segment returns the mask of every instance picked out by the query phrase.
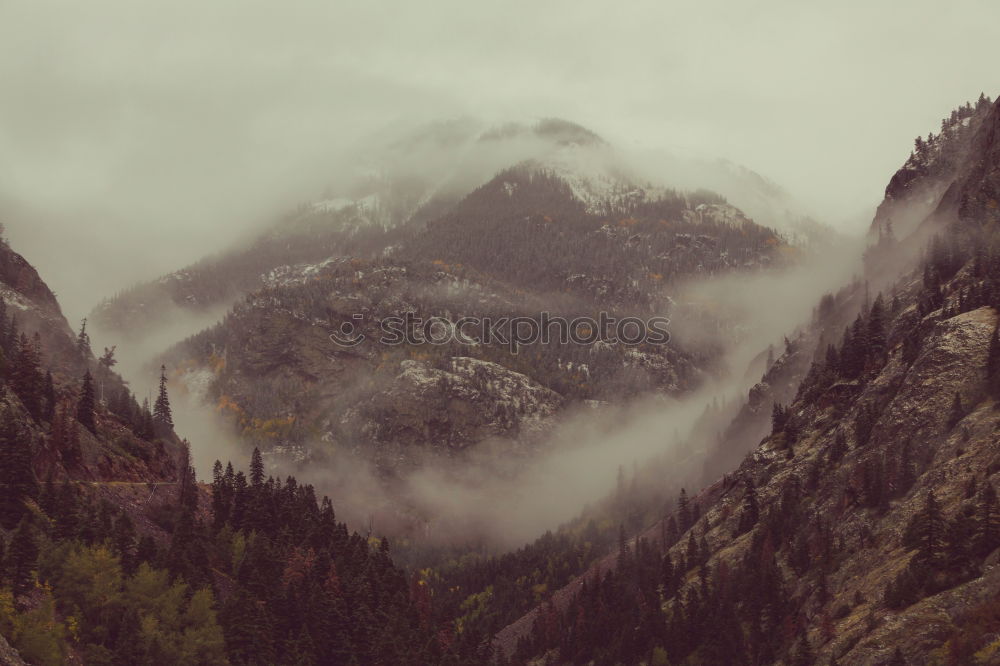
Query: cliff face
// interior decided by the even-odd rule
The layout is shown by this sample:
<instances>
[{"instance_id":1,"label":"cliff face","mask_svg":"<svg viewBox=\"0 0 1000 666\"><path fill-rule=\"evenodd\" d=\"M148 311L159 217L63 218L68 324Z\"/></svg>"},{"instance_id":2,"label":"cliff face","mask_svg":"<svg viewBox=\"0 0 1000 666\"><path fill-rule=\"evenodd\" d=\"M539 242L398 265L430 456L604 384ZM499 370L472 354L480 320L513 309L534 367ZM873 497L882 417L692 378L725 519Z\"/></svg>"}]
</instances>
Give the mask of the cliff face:
<instances>
[{"instance_id":1,"label":"cliff face","mask_svg":"<svg viewBox=\"0 0 1000 666\"><path fill-rule=\"evenodd\" d=\"M779 551L787 549L789 561L795 544L801 541L817 561L787 579L791 596L800 600L800 622L821 660L836 657L841 663L878 664L889 659L897 646L912 663L923 663L961 628L974 608L1000 594L1000 571L994 554L985 553L972 579L902 609L886 608L885 592L918 554L903 543L904 532L921 510L928 492L933 492L945 516L954 519L976 509L976 489L998 484L1000 414L995 397L983 399L989 342L998 321L995 309L985 307L947 319L925 322L930 332L912 366L904 363L898 346L879 375L849 391L833 385L814 402L796 401L789 408L800 429L790 449L783 432L768 437L741 466L736 477L752 484L763 514L780 505L783 496L793 492L804 521L773 546ZM734 568L752 550L753 532L735 538L748 496L738 485L733 492L711 506L694 531L704 531L713 553L708 566L719 567L724 561ZM861 413L874 407L880 411L865 442L857 429ZM957 392L970 404L969 413L953 424L950 408ZM873 508L869 484L880 484L892 498ZM835 555L824 565L818 549L832 543ZM847 443L848 451L837 460L838 437ZM684 556L684 542L670 551L675 559ZM820 576L828 599L818 597ZM911 487L903 480L911 474L917 477Z\"/></svg>"},{"instance_id":2,"label":"cliff face","mask_svg":"<svg viewBox=\"0 0 1000 666\"><path fill-rule=\"evenodd\" d=\"M39 480L49 477L95 482L141 482L169 479L174 473L174 456L180 442L171 434L156 442L135 432L127 416L129 405L120 410L113 409L117 397L127 394L124 381L108 367L100 365L90 351L81 351L53 293L28 261L3 242L0 246L0 296L5 314L0 328L3 332L4 367L0 380L0 397L6 418L16 421L23 437L31 441L33 467ZM93 375L95 397L94 430L84 427L75 421L83 376L88 371ZM22 361L22 336L32 350L34 365ZM46 371L52 374L51 394L47 393L43 380Z\"/></svg>"},{"instance_id":3,"label":"cliff face","mask_svg":"<svg viewBox=\"0 0 1000 666\"><path fill-rule=\"evenodd\" d=\"M754 425L775 400L770 431L734 472L691 499L701 510L698 520L685 520L687 510L668 516L555 596L553 606L540 608L499 634L496 647L517 659L546 653L557 661L570 661L570 646L546 640L545 624L554 621L552 608L562 611L560 632L576 636L622 598L631 599L640 610L609 622L604 648L612 659L656 658L655 646L674 663L888 664L1000 663L1000 521L995 494L1000 486L1000 231L993 211L1000 157L996 149L1000 104L982 105L958 120L961 148L934 145L941 163L912 159L891 182L875 222L878 229L907 197L917 197L909 234L937 235L914 268L909 236L885 234L871 254L884 297L855 284L819 306L817 320L774 364L730 428L737 431ZM680 534L667 538L666 521L681 525ZM801 372L795 391L784 385ZM814 359L805 373L799 358Z\"/></svg>"},{"instance_id":4,"label":"cliff face","mask_svg":"<svg viewBox=\"0 0 1000 666\"><path fill-rule=\"evenodd\" d=\"M0 295L6 306L6 317L14 317L20 330L31 337L37 332L41 338L42 351L48 355L56 372L75 373L78 369L82 374L82 366L75 351L72 332L53 293L41 278L33 266L5 242L0 242Z\"/></svg>"},{"instance_id":5,"label":"cliff face","mask_svg":"<svg viewBox=\"0 0 1000 666\"><path fill-rule=\"evenodd\" d=\"M0 635L0 665L5 666L27 666L16 650L12 648L4 637Z\"/></svg>"},{"instance_id":6,"label":"cliff face","mask_svg":"<svg viewBox=\"0 0 1000 666\"><path fill-rule=\"evenodd\" d=\"M1000 222L1000 115L993 112L980 123L974 133L968 155L960 176L945 194L938 210L943 214L954 214L964 222L982 228L988 228Z\"/></svg>"},{"instance_id":7,"label":"cliff face","mask_svg":"<svg viewBox=\"0 0 1000 666\"><path fill-rule=\"evenodd\" d=\"M891 178L886 188L884 200L878 208L872 224L873 232L886 231L886 225L892 225L900 236L908 235L935 210L954 209L961 198L962 184L984 183L983 173L976 172L984 168L990 152L995 150L995 116L988 98L982 98L977 104L962 106L942 121L941 131L935 136L932 132L926 139L918 137L913 151L905 163Z\"/></svg>"}]
</instances>

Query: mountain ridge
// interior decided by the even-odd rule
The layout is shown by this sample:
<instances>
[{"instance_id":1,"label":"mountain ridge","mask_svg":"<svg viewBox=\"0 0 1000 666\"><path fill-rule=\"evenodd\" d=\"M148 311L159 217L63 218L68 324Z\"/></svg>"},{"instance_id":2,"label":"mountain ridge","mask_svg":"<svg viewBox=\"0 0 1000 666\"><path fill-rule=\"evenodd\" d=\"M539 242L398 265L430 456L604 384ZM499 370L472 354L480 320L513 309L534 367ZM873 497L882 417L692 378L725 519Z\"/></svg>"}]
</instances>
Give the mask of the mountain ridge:
<instances>
[{"instance_id":1,"label":"mountain ridge","mask_svg":"<svg viewBox=\"0 0 1000 666\"><path fill-rule=\"evenodd\" d=\"M1000 597L1000 534L995 505L995 488L1000 470L997 344L1000 277L995 219L979 215L996 191L995 126L1000 120L1000 103L986 102L978 130L958 153L957 178L943 188L937 182L917 183L912 174L894 176L874 221L876 230L902 192L930 202L910 233L920 233L925 223L941 234L917 265L884 231L868 263L880 267L901 251L904 257L894 281L882 276L892 298L870 300L866 285L858 282L821 304L810 335L792 341L783 357L801 355L802 344L813 361L807 373L793 372L798 389L785 405L775 401L770 432L735 471L688 499L682 495L678 511L666 515L530 613L497 634L494 643L502 657L519 662L536 657L566 661L581 653L621 659L708 659L718 663L926 664L949 655L959 663L997 663L1000 646L995 640L996 599ZM637 605L620 619L606 613L622 594ZM839 346L835 342L845 319L859 312ZM600 646L592 641L594 623L607 622ZM651 606L641 593L655 590L660 584L660 602ZM687 518L688 506L698 505L700 518ZM991 243L983 247L983 231L992 232ZM946 189L958 194L936 201Z\"/></svg>"}]
</instances>

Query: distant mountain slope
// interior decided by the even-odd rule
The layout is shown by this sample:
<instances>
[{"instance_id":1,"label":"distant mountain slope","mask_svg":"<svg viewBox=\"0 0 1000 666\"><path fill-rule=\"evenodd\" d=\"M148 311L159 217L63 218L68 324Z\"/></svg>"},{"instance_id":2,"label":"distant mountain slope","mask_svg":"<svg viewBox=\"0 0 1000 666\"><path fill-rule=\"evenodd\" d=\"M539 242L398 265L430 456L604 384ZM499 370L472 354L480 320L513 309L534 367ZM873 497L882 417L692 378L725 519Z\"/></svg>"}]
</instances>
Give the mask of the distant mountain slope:
<instances>
[{"instance_id":1,"label":"distant mountain slope","mask_svg":"<svg viewBox=\"0 0 1000 666\"><path fill-rule=\"evenodd\" d=\"M505 341L481 339L432 345L415 339L399 346L383 344L383 323L408 314L449 327L463 317L498 320L524 316L540 321L543 312L569 320L585 316L598 320L601 310L618 317L670 314L672 293L681 283L723 274L760 271L788 264L795 256L774 232L754 223L716 195L661 192L616 204L616 211L591 212L566 181L536 163L504 171L378 259L338 258L270 271L266 286L239 302L221 324L178 346L166 356L180 379L239 423L243 436L259 446L302 456L320 456L344 446L377 460L383 470L405 467L429 451L452 452L496 437L513 443L536 439L562 407L589 400L619 401L651 391L675 396L696 388L705 373L717 372L715 342L627 345L553 340L513 350ZM354 325L368 337L356 347L340 348L330 338L345 325Z\"/></svg>"},{"instance_id":2,"label":"distant mountain slope","mask_svg":"<svg viewBox=\"0 0 1000 666\"><path fill-rule=\"evenodd\" d=\"M495 174L517 167L529 167L561 180L586 214L627 217L637 206L655 207L677 196L671 177L683 183L682 188L693 190L712 182L753 207L758 224L778 230L797 245L826 241L819 225L801 220L795 205L782 190L749 170L729 164L692 167L686 163L673 164L667 171L635 166L594 133L569 121L549 119L533 123L512 123L494 127L472 120L436 123L364 147L365 159L351 175L332 186L326 198L293 211L248 243L146 283L131 287L95 307L90 320L113 337L142 337L177 311L198 313L224 305L262 286L261 276L282 265L317 262L332 256L374 257L387 248L405 245L428 223L456 216L456 206L475 190L494 180ZM537 206L531 213L544 214Z\"/></svg>"}]
</instances>

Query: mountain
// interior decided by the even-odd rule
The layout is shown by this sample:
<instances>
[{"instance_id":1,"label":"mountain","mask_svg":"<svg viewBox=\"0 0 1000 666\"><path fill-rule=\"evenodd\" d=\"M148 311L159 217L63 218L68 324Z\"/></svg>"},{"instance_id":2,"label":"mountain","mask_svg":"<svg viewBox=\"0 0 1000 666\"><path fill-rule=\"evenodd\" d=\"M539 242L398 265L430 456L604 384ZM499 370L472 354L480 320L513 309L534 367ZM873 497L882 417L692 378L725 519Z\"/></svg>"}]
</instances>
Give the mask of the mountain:
<instances>
[{"instance_id":1,"label":"mountain","mask_svg":"<svg viewBox=\"0 0 1000 666\"><path fill-rule=\"evenodd\" d=\"M441 124L389 142L375 152L391 168L366 170L338 196L304 207L251 243L104 303L93 319L139 338L180 313L228 306L221 322L167 349L155 404L142 403L114 369L116 348L95 356L85 328L74 335L52 293L28 261L0 242L0 661L7 663L257 663L1000 664L1000 477L1000 105L984 97L945 118L939 135L921 139L887 187L863 255L864 274L819 299L809 320L789 331L780 350L745 334L746 321L699 289L795 275L780 268L819 266L813 244L758 223L718 193L668 189L636 176L595 133L563 120L485 128L473 121ZM394 546L374 532L374 510L385 500L418 514L425 509L400 480L422 468L489 459L529 470L542 461L553 432L576 416L610 447L621 421L630 437L656 421L623 409L635 401L672 415L700 404L688 433L662 434L661 454L619 475L613 492L555 530L515 550L499 553L476 539L505 525L454 526L460 538L441 543L419 538L430 517L417 514ZM218 461L207 484L197 484L187 442L174 432L171 401L182 389L230 418L252 455L246 472ZM268 470L363 476L356 457L371 463L378 483L373 494L337 498L369 512L367 534L352 533L312 485ZM552 321L583 320L589 336L602 314L638 323L645 341L556 339L537 345L513 338ZM783 202L782 192L754 174L726 167L768 202ZM725 367L737 345L753 346L747 369ZM735 403L711 392L733 384L751 389ZM654 339L654 315L670 317L669 339ZM485 469L484 478L511 472L504 465Z\"/></svg>"},{"instance_id":2,"label":"mountain","mask_svg":"<svg viewBox=\"0 0 1000 666\"><path fill-rule=\"evenodd\" d=\"M311 485L265 477L258 455L247 474L218 466L212 486L197 485L186 442L173 432L170 404L164 378L154 408L140 404L114 369L114 349L94 357L85 329L73 335L55 298L32 266L4 242L0 242L0 615L0 664L217 664L299 662L341 663L348 656L364 663L436 664L448 650L444 633L439 641L427 611L410 592L406 574L390 561L387 541L352 533L336 518L330 500L318 499Z\"/></svg>"},{"instance_id":3,"label":"mountain","mask_svg":"<svg viewBox=\"0 0 1000 666\"><path fill-rule=\"evenodd\" d=\"M605 198L587 203L570 182L535 162L503 171L379 257L331 257L322 262L277 268L266 274L264 286L239 302L220 324L176 346L163 357L183 386L236 420L244 441L289 458L319 462L343 448L373 460L387 474L412 467L427 454L451 456L484 441L504 441L514 450L531 450L569 407L618 401L651 392L679 396L698 388L707 374L723 371L717 359L720 342L710 336L673 342L632 345L554 338L541 344L513 344L489 331L470 328L465 339L450 334L463 318L507 323L520 317L541 331L543 318L599 321L602 312L621 320L631 316L645 325L650 316L684 311L671 298L684 283L721 275L771 271L794 261L794 252L772 231L756 224L715 194L639 193L631 200ZM386 325L409 316L436 323L447 339L428 344L428 329L418 327L414 338L386 344ZM330 339L347 325L366 337L356 346L340 346Z\"/></svg>"},{"instance_id":4,"label":"mountain","mask_svg":"<svg viewBox=\"0 0 1000 666\"><path fill-rule=\"evenodd\" d=\"M833 242L823 226L806 220L799 207L779 187L747 169L730 164L686 161L668 157L647 164L617 150L590 130L559 118L494 126L470 118L427 125L369 140L357 149L362 158L343 173L320 200L298 207L250 240L153 281L131 287L100 304L90 315L93 325L116 339L144 337L182 313L210 313L263 286L261 277L280 266L319 262L331 256L357 256L371 258L419 233L428 222L453 214L456 206L501 171L530 165L563 181L588 213L626 216L635 205L655 205L660 198L675 194L670 187L692 190L713 186L726 197L731 190L736 206L745 208L761 225L774 228L797 246Z\"/></svg>"},{"instance_id":5,"label":"mountain","mask_svg":"<svg viewBox=\"0 0 1000 666\"><path fill-rule=\"evenodd\" d=\"M823 299L809 328L793 339L765 375L760 387L797 385L793 392L763 390L783 401L748 399L751 412L771 414L770 431L735 470L688 498L683 492L673 510L620 546L529 614L496 634L495 649L518 664L535 657L566 664L581 659L623 663L992 664L1000 660L997 637L1000 590L1000 519L996 497L1000 471L1000 410L1000 241L995 210L1000 190L1000 105L984 97L944 119L942 135L925 140L892 179L873 223L873 244L866 254L869 282L858 281ZM753 416L745 406L733 423L737 426Z\"/></svg>"},{"instance_id":6,"label":"mountain","mask_svg":"<svg viewBox=\"0 0 1000 666\"><path fill-rule=\"evenodd\" d=\"M93 355L86 330L74 335L65 319L56 298L31 265L4 242L0 246L0 312L5 396L9 417L23 426L23 436L36 442L40 448L35 452L35 471L38 478L96 479L111 476L123 481L167 479L173 475L174 465L168 446L150 454L146 449L147 433L142 422L144 414L123 380L113 372L114 350L101 362ZM72 442L63 441L68 432L56 432L77 409L76 402L85 373L92 374L94 400L98 406L107 405L108 410L96 409L93 427L82 429L73 427ZM176 450L177 440L168 443Z\"/></svg>"}]
</instances>

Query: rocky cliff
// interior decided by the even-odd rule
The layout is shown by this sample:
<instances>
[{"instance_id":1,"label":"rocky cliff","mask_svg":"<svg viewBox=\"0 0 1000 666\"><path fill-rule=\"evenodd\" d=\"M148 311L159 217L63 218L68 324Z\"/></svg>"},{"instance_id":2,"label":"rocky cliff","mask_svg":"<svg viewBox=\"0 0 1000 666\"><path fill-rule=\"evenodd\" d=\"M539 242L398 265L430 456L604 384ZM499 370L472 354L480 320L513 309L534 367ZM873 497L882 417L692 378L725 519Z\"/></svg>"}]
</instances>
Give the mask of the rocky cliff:
<instances>
[{"instance_id":1,"label":"rocky cliff","mask_svg":"<svg viewBox=\"0 0 1000 666\"><path fill-rule=\"evenodd\" d=\"M879 239L879 278L887 287L883 296L855 284L822 305L810 331L791 344L768 373L773 379L805 352L811 363L794 392L758 385L754 390L779 400L770 411L770 431L733 472L705 489L657 525L632 539L545 605L497 635L496 648L515 661L541 655L563 664L583 653L627 662L664 659L679 663L880 664L1000 664L1000 523L995 493L1000 484L1000 232L990 207L996 192L996 134L1000 105L986 101L958 113L950 130L961 145L931 142L941 163L911 159L892 180L875 222L883 225L902 199L917 196L923 218L913 220L908 232L932 239L918 262L898 261L899 248L909 236ZM768 408L754 395L735 423ZM604 622L600 645L587 638L588 626ZM560 640L551 640L553 623L558 623Z\"/></svg>"}]
</instances>

